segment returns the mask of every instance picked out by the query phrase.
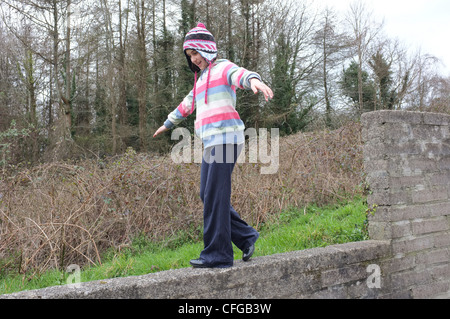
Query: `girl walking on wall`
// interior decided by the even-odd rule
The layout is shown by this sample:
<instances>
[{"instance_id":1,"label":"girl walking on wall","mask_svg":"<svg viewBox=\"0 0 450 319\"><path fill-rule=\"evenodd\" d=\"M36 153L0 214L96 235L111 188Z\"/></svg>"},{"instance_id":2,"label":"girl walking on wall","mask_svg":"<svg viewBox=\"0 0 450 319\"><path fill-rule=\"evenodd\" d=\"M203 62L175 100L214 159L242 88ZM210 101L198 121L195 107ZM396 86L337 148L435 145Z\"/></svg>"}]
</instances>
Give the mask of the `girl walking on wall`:
<instances>
[{"instance_id":1,"label":"girl walking on wall","mask_svg":"<svg viewBox=\"0 0 450 319\"><path fill-rule=\"evenodd\" d=\"M203 216L204 220L204 248L198 259L191 260L190 264L196 268L224 268L233 266L233 243L243 252L242 259L247 262L254 252L259 233L252 227L242 220L231 204L231 175L237 159L245 141L244 133L245 127L236 109L236 88L251 90L255 93L262 92L266 100L273 97L273 91L261 81L259 74L247 70L225 59L217 59L217 49L215 39L203 24L199 23L196 27L189 31L185 38L183 48L189 67L195 74L194 87L175 110L169 114L164 124L154 134L153 138L177 125L196 110L195 132L202 140L204 147L201 170L200 185L200 197L204 205Z\"/></svg>"}]
</instances>

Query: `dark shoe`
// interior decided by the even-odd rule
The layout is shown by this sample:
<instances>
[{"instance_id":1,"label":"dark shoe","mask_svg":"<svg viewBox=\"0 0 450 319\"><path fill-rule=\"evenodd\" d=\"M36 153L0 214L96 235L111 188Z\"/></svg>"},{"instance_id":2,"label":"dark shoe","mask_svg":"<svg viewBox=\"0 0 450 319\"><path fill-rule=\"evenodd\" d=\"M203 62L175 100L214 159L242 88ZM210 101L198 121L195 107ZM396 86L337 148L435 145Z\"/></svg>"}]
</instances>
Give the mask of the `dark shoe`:
<instances>
[{"instance_id":1,"label":"dark shoe","mask_svg":"<svg viewBox=\"0 0 450 319\"><path fill-rule=\"evenodd\" d=\"M208 266L204 264L204 262L200 259L192 259L191 261L190 259L190 264L195 268L209 268Z\"/></svg>"},{"instance_id":2,"label":"dark shoe","mask_svg":"<svg viewBox=\"0 0 450 319\"><path fill-rule=\"evenodd\" d=\"M242 256L243 261L248 261L252 256L255 250L255 246L254 244L252 245L243 251L243 258Z\"/></svg>"}]
</instances>

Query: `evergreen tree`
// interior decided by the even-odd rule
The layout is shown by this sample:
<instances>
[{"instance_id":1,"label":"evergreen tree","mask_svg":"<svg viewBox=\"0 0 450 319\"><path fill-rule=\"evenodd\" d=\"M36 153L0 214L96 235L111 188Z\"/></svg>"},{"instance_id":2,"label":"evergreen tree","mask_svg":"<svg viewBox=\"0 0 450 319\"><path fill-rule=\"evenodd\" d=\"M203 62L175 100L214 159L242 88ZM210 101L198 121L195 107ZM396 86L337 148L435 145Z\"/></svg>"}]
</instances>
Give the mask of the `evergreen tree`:
<instances>
[{"instance_id":1,"label":"evergreen tree","mask_svg":"<svg viewBox=\"0 0 450 319\"><path fill-rule=\"evenodd\" d=\"M289 74L290 66L289 59L292 52L288 40L283 33L282 33L277 40L277 45L274 52L275 59L274 68L272 72L272 87L274 94L274 98L272 99L271 108L275 120L273 124L274 126L279 127L282 133L291 133L290 124L288 120L289 116L293 111L291 108L294 92L293 93L292 83Z\"/></svg>"},{"instance_id":2,"label":"evergreen tree","mask_svg":"<svg viewBox=\"0 0 450 319\"><path fill-rule=\"evenodd\" d=\"M344 70L341 83L341 87L344 95L350 98L354 103L354 107L359 113L360 99L360 95L358 89L358 78L359 66L357 62L353 61L348 68ZM376 94L373 82L369 80L369 75L366 71L362 70L361 74L362 82L362 102L363 108L362 112L374 110L374 108L376 101Z\"/></svg>"},{"instance_id":3,"label":"evergreen tree","mask_svg":"<svg viewBox=\"0 0 450 319\"><path fill-rule=\"evenodd\" d=\"M296 94L296 85L297 81L294 79L295 75L296 62L293 58L294 52L289 40L282 32L277 40L277 45L274 50L274 54L275 58L274 67L272 71L272 89L274 93L274 97L271 101L270 106L270 111L265 114L266 121L273 127L279 127L281 134L290 134L295 133L303 129L307 124L307 116L314 103L307 102L307 106L300 107L302 100L305 102L305 93Z\"/></svg>"},{"instance_id":4,"label":"evergreen tree","mask_svg":"<svg viewBox=\"0 0 450 319\"><path fill-rule=\"evenodd\" d=\"M392 77L391 65L390 65L379 51L375 54L374 54L369 62L369 64L373 71L376 83L377 101L375 109L393 109L396 102L397 96L395 89L392 89L393 82Z\"/></svg>"}]
</instances>

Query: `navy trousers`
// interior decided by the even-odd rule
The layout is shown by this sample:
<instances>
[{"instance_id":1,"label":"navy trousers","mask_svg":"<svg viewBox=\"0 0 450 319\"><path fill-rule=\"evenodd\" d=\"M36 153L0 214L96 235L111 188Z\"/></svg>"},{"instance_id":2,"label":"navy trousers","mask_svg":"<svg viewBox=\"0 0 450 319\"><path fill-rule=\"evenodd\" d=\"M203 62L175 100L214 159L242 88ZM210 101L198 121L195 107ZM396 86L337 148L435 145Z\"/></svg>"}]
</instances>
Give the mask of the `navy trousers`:
<instances>
[{"instance_id":1,"label":"navy trousers","mask_svg":"<svg viewBox=\"0 0 450 319\"><path fill-rule=\"evenodd\" d=\"M239 249L244 250L254 244L259 237L259 233L252 227L242 220L231 204L231 177L235 164L243 145L227 144L208 148L204 151L201 169L201 177L200 196L204 206L204 248L200 255L200 258L206 266L219 268L232 267L234 258L233 254L232 241Z\"/></svg>"}]
</instances>

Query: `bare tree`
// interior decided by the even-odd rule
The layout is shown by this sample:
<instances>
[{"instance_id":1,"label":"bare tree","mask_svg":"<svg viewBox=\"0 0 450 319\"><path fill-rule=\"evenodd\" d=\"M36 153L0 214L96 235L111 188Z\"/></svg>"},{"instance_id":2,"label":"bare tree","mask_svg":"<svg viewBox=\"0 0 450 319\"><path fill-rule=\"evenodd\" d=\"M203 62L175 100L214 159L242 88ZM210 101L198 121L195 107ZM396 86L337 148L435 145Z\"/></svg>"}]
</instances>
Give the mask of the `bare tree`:
<instances>
[{"instance_id":1,"label":"bare tree","mask_svg":"<svg viewBox=\"0 0 450 319\"><path fill-rule=\"evenodd\" d=\"M445 113L450 114L450 77L445 77L437 75L431 79L431 89L430 96L429 109L433 112Z\"/></svg>"},{"instance_id":2,"label":"bare tree","mask_svg":"<svg viewBox=\"0 0 450 319\"><path fill-rule=\"evenodd\" d=\"M409 106L424 111L429 104L430 95L432 91L431 83L433 78L436 78L437 74L437 68L439 61L436 57L428 54L423 54L419 51L416 58L415 63L415 70L414 68L415 79L410 95L409 102Z\"/></svg>"},{"instance_id":3,"label":"bare tree","mask_svg":"<svg viewBox=\"0 0 450 319\"><path fill-rule=\"evenodd\" d=\"M52 85L56 88L57 102L59 106L59 130L57 139L59 148L65 145L72 140L71 134L72 122L72 103L74 96L74 92L72 92L72 76L73 76L71 52L71 28L72 0L39 0L35 1L19 0L0 0L11 15L26 20L36 33L41 35L39 45L29 46L26 40L21 33L18 27L8 23L9 29L21 42L26 47L34 54L42 59L51 66L52 72ZM60 59L62 54L63 60ZM64 42L64 46L60 45Z\"/></svg>"},{"instance_id":4,"label":"bare tree","mask_svg":"<svg viewBox=\"0 0 450 319\"><path fill-rule=\"evenodd\" d=\"M137 36L137 68L138 72L137 76L139 112L139 131L140 147L143 152L146 148L146 137L147 97L147 78L148 74L147 65L147 57L146 40L147 36L146 23L147 11L144 0L135 1L135 12Z\"/></svg>"},{"instance_id":5,"label":"bare tree","mask_svg":"<svg viewBox=\"0 0 450 319\"><path fill-rule=\"evenodd\" d=\"M128 9L130 5L130 0L127 0L127 5L125 10L123 9L122 0L118 0L119 18L119 48L118 59L119 81L119 121L121 125L125 125L128 120L126 97L126 55L128 40L128 26L129 18Z\"/></svg>"},{"instance_id":6,"label":"bare tree","mask_svg":"<svg viewBox=\"0 0 450 319\"><path fill-rule=\"evenodd\" d=\"M369 10L362 0L357 0L351 4L348 13L345 19L353 34L353 38L356 54L357 62L359 66L358 71L358 84L359 106L359 111L362 112L363 108L363 80L362 76L363 70L363 64L367 62L370 50L370 46L379 33L382 29L384 22L378 23L373 20L373 12Z\"/></svg>"},{"instance_id":7,"label":"bare tree","mask_svg":"<svg viewBox=\"0 0 450 319\"><path fill-rule=\"evenodd\" d=\"M350 38L346 34L338 29L339 22L336 12L335 12L327 6L322 13L318 29L313 40L315 45L321 53L322 65L319 76L321 79L323 90L323 96L325 103L325 122L328 127L332 127L332 116L333 106L332 99L335 94L333 87L333 84L338 82L336 68L344 63L344 60L349 57Z\"/></svg>"}]
</instances>

